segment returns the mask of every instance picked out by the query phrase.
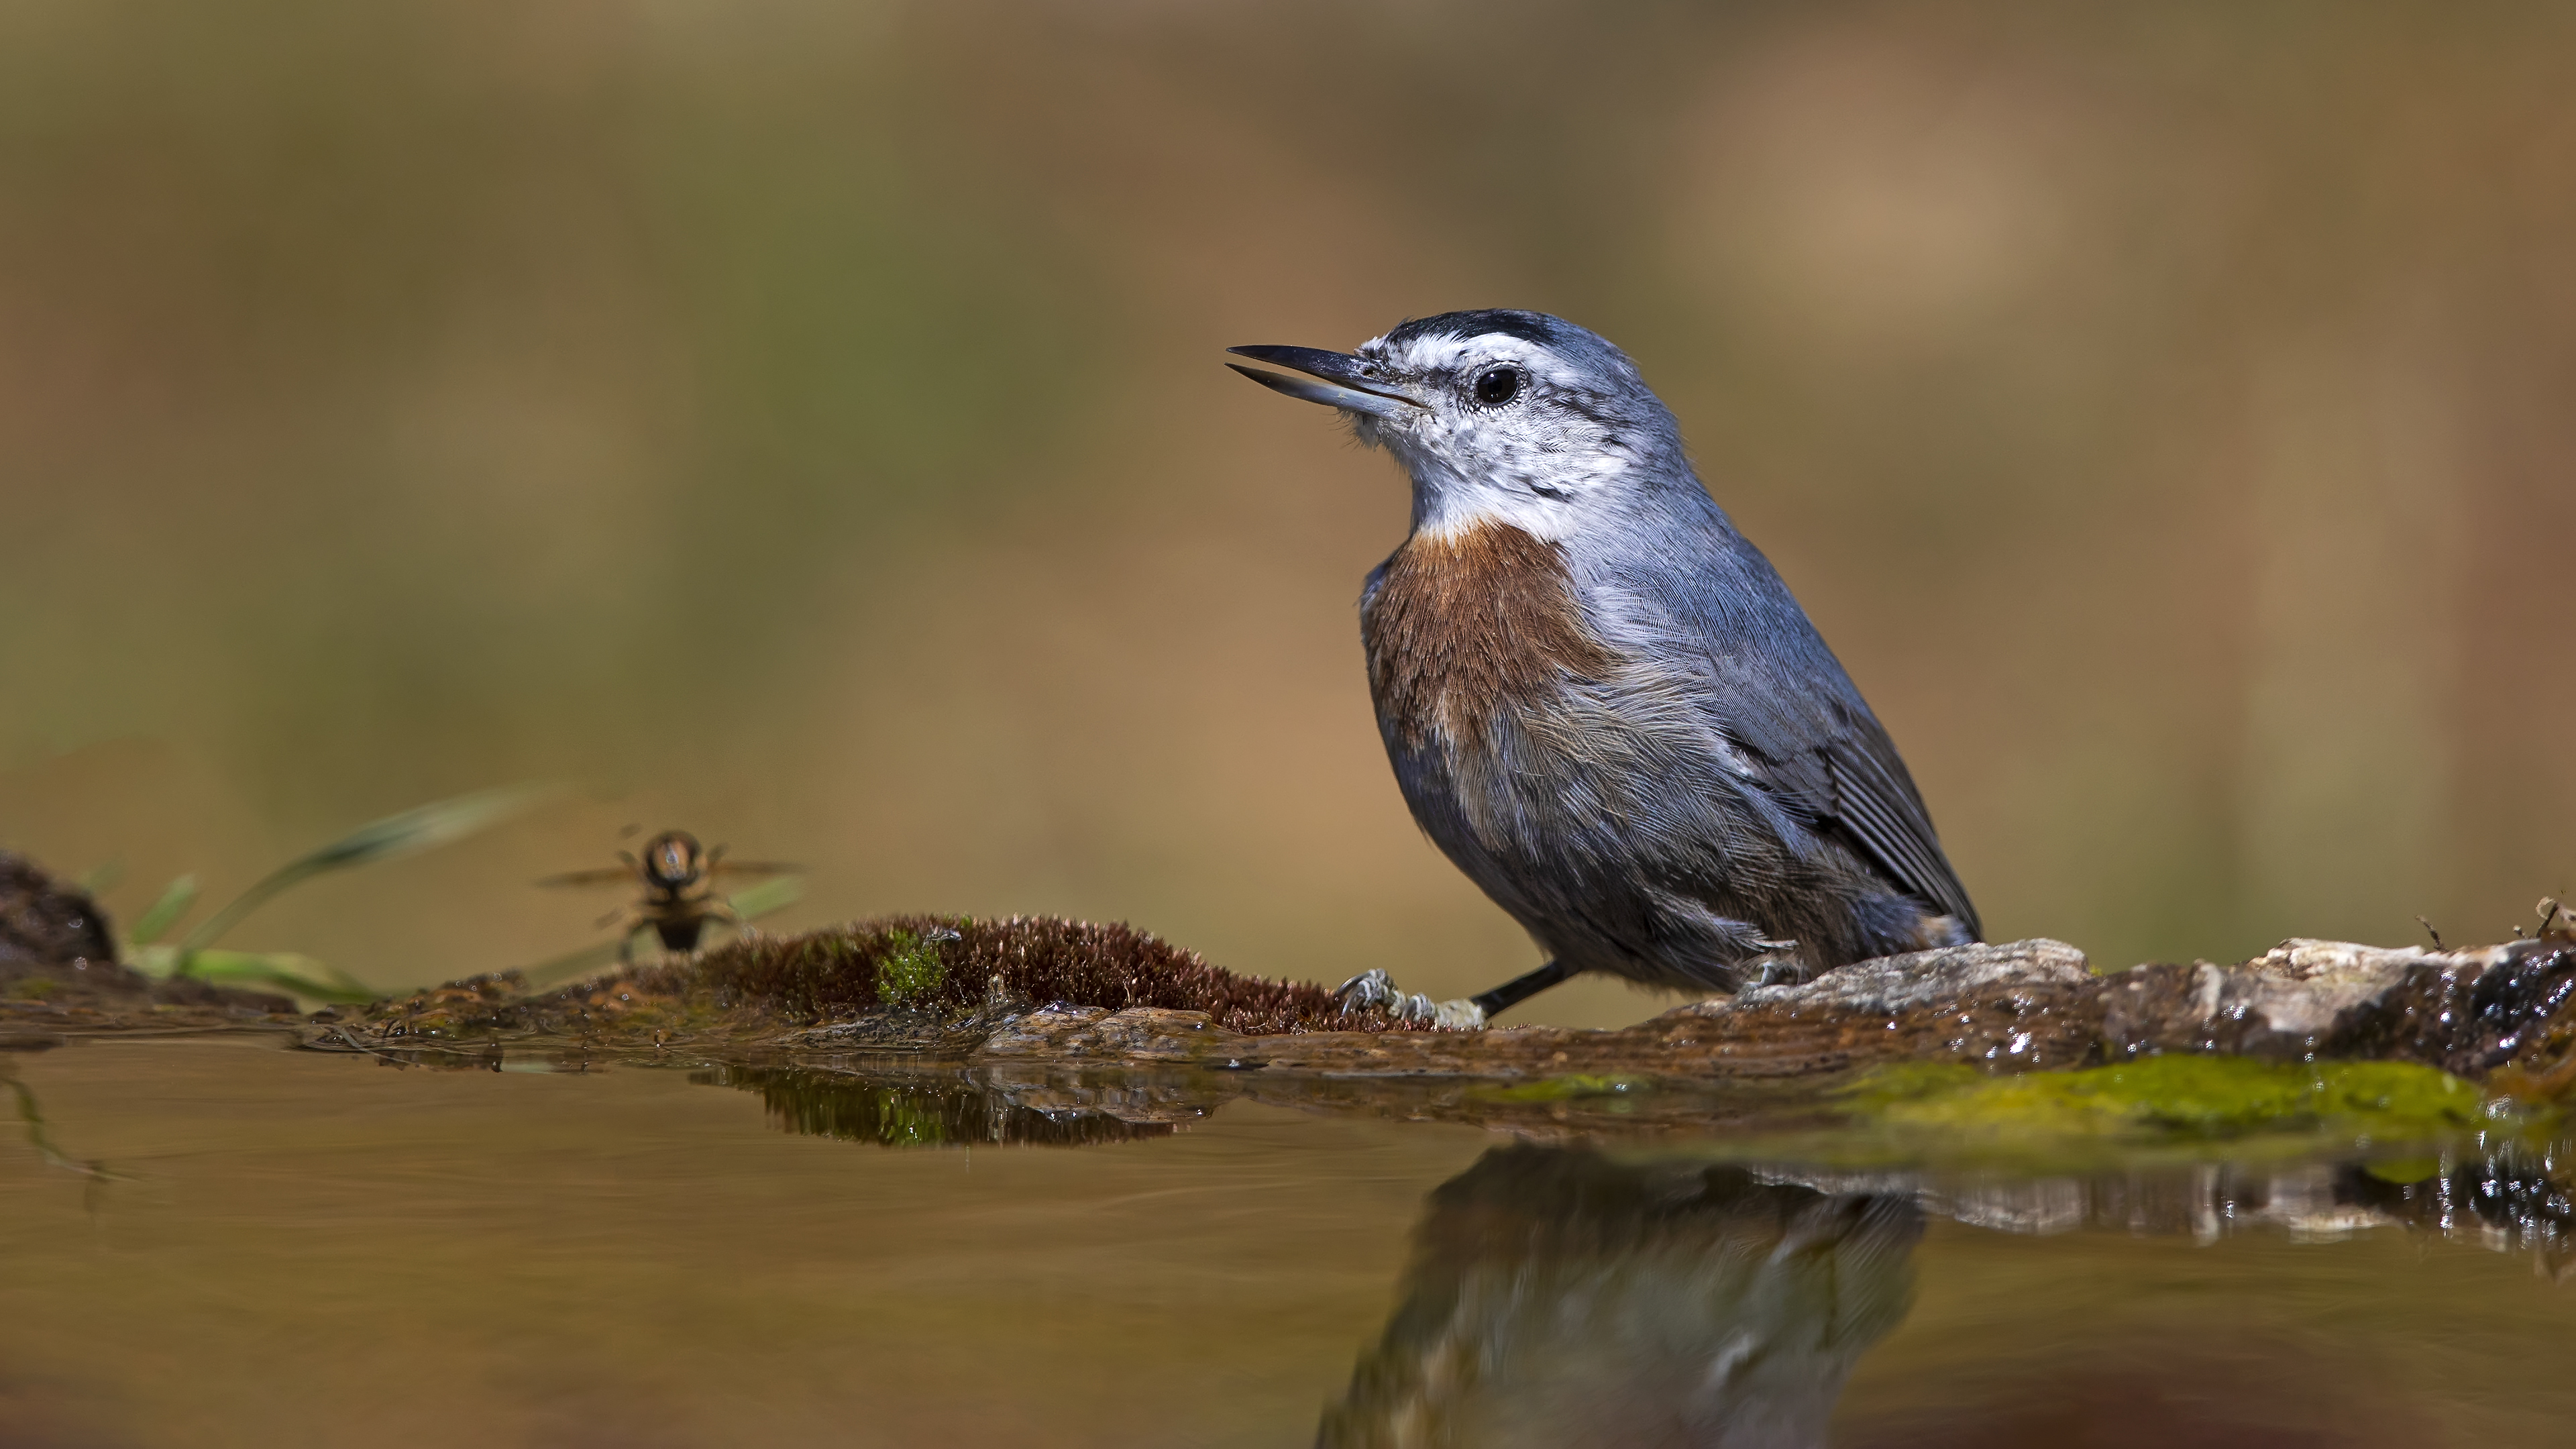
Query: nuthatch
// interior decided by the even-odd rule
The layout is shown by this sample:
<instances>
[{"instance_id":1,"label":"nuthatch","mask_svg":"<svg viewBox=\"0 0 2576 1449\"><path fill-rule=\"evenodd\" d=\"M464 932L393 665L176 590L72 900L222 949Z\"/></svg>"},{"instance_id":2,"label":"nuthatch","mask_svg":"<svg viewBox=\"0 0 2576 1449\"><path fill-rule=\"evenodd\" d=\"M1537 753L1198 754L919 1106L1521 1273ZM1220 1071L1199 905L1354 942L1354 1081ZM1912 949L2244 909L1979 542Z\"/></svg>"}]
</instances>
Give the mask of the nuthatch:
<instances>
[{"instance_id":1,"label":"nuthatch","mask_svg":"<svg viewBox=\"0 0 2576 1449\"><path fill-rule=\"evenodd\" d=\"M1397 995L1379 971L1346 985L1348 997L1474 1025L1578 972L1602 972L1647 985L1705 992L1805 977L1849 962L1980 939L1980 926L1896 747L1767 559L1735 529L1694 473L1673 418L1623 353L1590 331L1541 313L1489 309L1409 321L1349 354L1280 345L1230 349L1304 376L1234 367L1265 387L1339 409L1364 444L1388 448L1411 475L1412 532L1366 582L1359 609L1377 721L1405 799L1428 837L1549 953L1548 964L1477 997L1441 1006Z\"/></svg>"}]
</instances>

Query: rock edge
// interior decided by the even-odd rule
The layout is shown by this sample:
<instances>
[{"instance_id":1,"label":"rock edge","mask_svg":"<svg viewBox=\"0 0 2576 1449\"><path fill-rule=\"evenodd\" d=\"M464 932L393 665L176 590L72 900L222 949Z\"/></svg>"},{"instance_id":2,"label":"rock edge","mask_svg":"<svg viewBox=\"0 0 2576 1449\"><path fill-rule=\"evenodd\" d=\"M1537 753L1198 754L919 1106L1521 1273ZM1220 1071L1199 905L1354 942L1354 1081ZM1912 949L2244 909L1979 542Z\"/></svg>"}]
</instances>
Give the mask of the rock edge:
<instances>
[{"instance_id":1,"label":"rock edge","mask_svg":"<svg viewBox=\"0 0 2576 1449\"><path fill-rule=\"evenodd\" d=\"M970 1012L911 1016L891 1011L792 1025L739 1008L640 994L641 981L614 979L547 998L549 1015L512 1003L501 978L482 978L307 1030L306 1044L324 1049L470 1050L520 1043L599 1051L684 1050L701 1057L798 1060L899 1053L986 1065L1186 1066L1369 1078L1628 1076L1708 1082L1802 1079L1901 1061L1961 1062L2000 1072L2114 1063L2162 1053L2229 1054L2272 1060L2399 1059L2553 1095L2576 1081L2576 937L2561 934L2482 948L2430 952L2295 939L2241 966L2151 964L2098 976L2076 947L2046 939L1942 949L1854 964L1798 985L1751 988L1734 997L1688 1004L1624 1029L1507 1027L1473 1031L1315 1031L1255 1035L1224 1029L1204 1010L1031 1003L998 995Z\"/></svg>"}]
</instances>

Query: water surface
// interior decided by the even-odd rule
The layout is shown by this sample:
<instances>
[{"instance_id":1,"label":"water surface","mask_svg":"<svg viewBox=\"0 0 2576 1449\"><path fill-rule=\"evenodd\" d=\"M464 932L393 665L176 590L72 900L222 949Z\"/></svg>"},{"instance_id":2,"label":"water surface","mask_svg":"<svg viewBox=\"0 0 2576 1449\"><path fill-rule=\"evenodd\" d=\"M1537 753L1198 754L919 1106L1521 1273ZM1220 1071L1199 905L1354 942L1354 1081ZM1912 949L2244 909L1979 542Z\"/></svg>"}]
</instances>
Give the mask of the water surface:
<instances>
[{"instance_id":1,"label":"water surface","mask_svg":"<svg viewBox=\"0 0 2576 1449\"><path fill-rule=\"evenodd\" d=\"M2143 1159L2073 1175L1900 1173L1768 1158L1725 1140L1523 1142L1456 1125L1313 1114L1239 1100L1168 1125L1012 1103L973 1084L631 1067L450 1072L307 1054L247 1039L95 1044L9 1058L61 1158L48 1163L18 1123L0 1125L0 1441L12 1444L1248 1444L2481 1444L2565 1443L2576 1395L2563 1365L2576 1299L2554 1270L2565 1201L2541 1167L2488 1184L2474 1160L2408 1186L2340 1160Z\"/></svg>"}]
</instances>

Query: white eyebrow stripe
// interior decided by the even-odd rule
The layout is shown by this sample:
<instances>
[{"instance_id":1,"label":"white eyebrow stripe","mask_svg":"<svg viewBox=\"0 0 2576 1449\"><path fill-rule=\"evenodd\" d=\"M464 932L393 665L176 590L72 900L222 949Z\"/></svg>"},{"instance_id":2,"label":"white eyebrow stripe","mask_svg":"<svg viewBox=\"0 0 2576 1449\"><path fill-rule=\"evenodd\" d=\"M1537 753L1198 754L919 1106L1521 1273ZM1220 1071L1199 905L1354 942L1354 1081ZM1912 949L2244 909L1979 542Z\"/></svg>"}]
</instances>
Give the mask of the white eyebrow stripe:
<instances>
[{"instance_id":1,"label":"white eyebrow stripe","mask_svg":"<svg viewBox=\"0 0 2576 1449\"><path fill-rule=\"evenodd\" d=\"M1391 347L1384 335L1361 346L1362 355L1383 359L1401 370L1416 373L1461 370L1470 362L1510 362L1523 367L1534 376L1556 387L1579 387L1584 382L1579 372L1563 363L1547 349L1510 334L1496 332L1472 336L1436 335L1415 339L1399 348Z\"/></svg>"}]
</instances>

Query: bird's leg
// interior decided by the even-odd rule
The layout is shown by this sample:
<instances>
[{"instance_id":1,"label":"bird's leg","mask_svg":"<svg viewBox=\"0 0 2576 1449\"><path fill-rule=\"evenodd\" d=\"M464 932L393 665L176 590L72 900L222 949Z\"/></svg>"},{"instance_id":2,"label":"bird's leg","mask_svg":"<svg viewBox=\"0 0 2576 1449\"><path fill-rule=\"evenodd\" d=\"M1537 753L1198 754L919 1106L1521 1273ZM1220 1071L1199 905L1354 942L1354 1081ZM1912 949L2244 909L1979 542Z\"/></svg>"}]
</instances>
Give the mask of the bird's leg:
<instances>
[{"instance_id":1,"label":"bird's leg","mask_svg":"<svg viewBox=\"0 0 2576 1449\"><path fill-rule=\"evenodd\" d=\"M1570 974L1560 962L1551 960L1541 967L1466 1000L1477 1010L1480 1025L1526 999L1563 982Z\"/></svg>"},{"instance_id":2,"label":"bird's leg","mask_svg":"<svg viewBox=\"0 0 2576 1449\"><path fill-rule=\"evenodd\" d=\"M1424 1021L1441 1028L1466 1030L1483 1028L1493 1016L1566 979L1570 973L1559 963L1553 961L1478 996L1435 1002L1423 994L1400 992L1383 969L1374 969L1348 980L1334 992L1344 1015L1375 1008L1398 1020Z\"/></svg>"}]
</instances>

